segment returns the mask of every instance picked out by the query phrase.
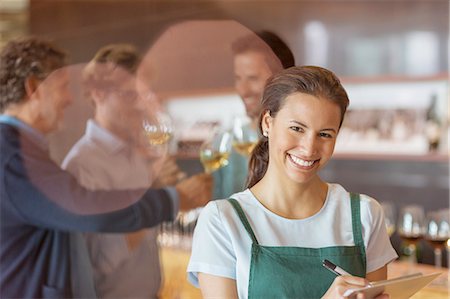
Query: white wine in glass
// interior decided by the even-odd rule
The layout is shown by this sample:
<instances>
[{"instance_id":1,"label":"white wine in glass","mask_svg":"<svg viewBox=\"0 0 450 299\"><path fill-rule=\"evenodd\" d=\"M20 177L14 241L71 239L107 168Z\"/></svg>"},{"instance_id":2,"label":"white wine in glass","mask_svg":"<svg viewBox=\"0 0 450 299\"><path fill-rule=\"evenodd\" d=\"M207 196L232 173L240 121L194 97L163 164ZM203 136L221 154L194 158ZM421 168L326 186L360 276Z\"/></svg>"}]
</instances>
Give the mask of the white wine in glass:
<instances>
[{"instance_id":1,"label":"white wine in glass","mask_svg":"<svg viewBox=\"0 0 450 299\"><path fill-rule=\"evenodd\" d=\"M249 156L258 142L259 138L258 134L255 128L253 128L250 118L246 117L238 117L234 119L233 128L233 142L232 144L235 150L240 154L244 156Z\"/></svg>"},{"instance_id":2,"label":"white wine in glass","mask_svg":"<svg viewBox=\"0 0 450 299\"><path fill-rule=\"evenodd\" d=\"M168 143L169 141L172 137L172 133L167 132L149 131L145 131L145 133L144 133L147 140L150 145L162 145Z\"/></svg>"},{"instance_id":3,"label":"white wine in glass","mask_svg":"<svg viewBox=\"0 0 450 299\"><path fill-rule=\"evenodd\" d=\"M228 163L229 153L213 152L215 151L207 150L202 150L200 153L200 158L202 164L203 164L206 173L211 173L220 168L224 166L228 165Z\"/></svg>"},{"instance_id":4,"label":"white wine in glass","mask_svg":"<svg viewBox=\"0 0 450 299\"><path fill-rule=\"evenodd\" d=\"M168 143L172 137L173 133L173 128L169 116L162 112L159 112L151 117L144 119L143 122L144 135L147 140L148 144L151 146L159 145L163 145Z\"/></svg>"},{"instance_id":5,"label":"white wine in glass","mask_svg":"<svg viewBox=\"0 0 450 299\"><path fill-rule=\"evenodd\" d=\"M215 133L214 133L212 137L203 143L200 149L200 160L204 167L206 173L211 173L224 166L228 165L228 160L231 149L231 141L232 137L230 133L225 131L220 131Z\"/></svg>"},{"instance_id":6,"label":"white wine in glass","mask_svg":"<svg viewBox=\"0 0 450 299\"><path fill-rule=\"evenodd\" d=\"M234 141L233 144L234 149L240 154L245 156L249 156L255 147L256 146L256 142L240 142Z\"/></svg>"}]
</instances>

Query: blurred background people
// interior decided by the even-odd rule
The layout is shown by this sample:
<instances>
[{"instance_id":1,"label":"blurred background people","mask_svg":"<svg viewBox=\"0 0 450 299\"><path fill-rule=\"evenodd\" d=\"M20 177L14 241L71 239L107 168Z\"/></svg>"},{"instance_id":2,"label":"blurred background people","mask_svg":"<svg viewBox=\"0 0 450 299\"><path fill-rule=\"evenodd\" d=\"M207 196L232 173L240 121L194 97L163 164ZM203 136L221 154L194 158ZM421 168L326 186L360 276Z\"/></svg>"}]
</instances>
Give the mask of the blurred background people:
<instances>
[{"instance_id":1,"label":"blurred background people","mask_svg":"<svg viewBox=\"0 0 450 299\"><path fill-rule=\"evenodd\" d=\"M265 84L270 77L283 69L291 67L295 65L295 60L293 54L285 42L278 36L274 33L269 31L261 31L254 34L250 34L235 41L232 45L234 73L234 87L244 103L247 115L251 118L254 123L255 128L257 128L257 123L261 107L261 100Z\"/></svg>"},{"instance_id":2,"label":"blurred background people","mask_svg":"<svg viewBox=\"0 0 450 299\"><path fill-rule=\"evenodd\" d=\"M148 185L153 177L158 176L157 185L175 185L184 175L177 166L173 158L166 158L160 174L156 174L152 159L146 157L146 150L150 145L144 135L143 122L147 114L157 113L159 107L153 94L146 89L140 91L135 74L141 60L140 55L135 47L129 44L111 44L100 49L83 71L83 80L89 99L93 102L95 110L93 119L88 120L84 136L75 144L66 157L62 166L75 176L82 185L90 189L120 189L139 188ZM157 298L161 282L160 265L157 242L158 228L153 228L125 235L115 234L87 234L86 239L94 273L95 287L100 298ZM206 174L199 174L177 184L174 190L194 196L211 197L211 177Z\"/></svg>"},{"instance_id":3,"label":"blurred background people","mask_svg":"<svg viewBox=\"0 0 450 299\"><path fill-rule=\"evenodd\" d=\"M234 86L242 101L245 107L246 113L250 119L252 128L256 133L258 119L261 107L261 103L262 95L266 81L273 75L285 68L291 67L295 65L294 55L284 41L274 33L269 31L261 31L243 36L234 41L232 45L234 77ZM233 150L229 157L228 165L214 172L214 198L225 198L234 193L244 189L248 171L248 157L238 153Z\"/></svg>"},{"instance_id":4,"label":"blurred background people","mask_svg":"<svg viewBox=\"0 0 450 299\"><path fill-rule=\"evenodd\" d=\"M60 298L87 297L95 294L83 292L87 286L75 278L72 269L70 231L127 232L173 220L180 209L189 209L203 205L209 198L208 194L203 196L180 192L176 195L168 189L150 190L143 189L118 191L90 191L78 185L73 176L65 172L50 159L46 135L57 129L71 98L68 87L70 70L65 66L66 54L51 43L37 38L26 38L7 43L0 53L0 165L0 208L1 212L0 225L0 294L2 298Z\"/></svg>"}]
</instances>

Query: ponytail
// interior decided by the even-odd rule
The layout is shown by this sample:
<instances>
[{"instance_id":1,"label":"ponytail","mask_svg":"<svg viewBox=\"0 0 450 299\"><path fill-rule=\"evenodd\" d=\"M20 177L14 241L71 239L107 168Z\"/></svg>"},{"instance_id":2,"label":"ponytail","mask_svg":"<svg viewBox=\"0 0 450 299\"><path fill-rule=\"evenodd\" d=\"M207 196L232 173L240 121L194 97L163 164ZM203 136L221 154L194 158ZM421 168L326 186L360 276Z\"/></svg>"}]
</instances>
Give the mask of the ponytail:
<instances>
[{"instance_id":1,"label":"ponytail","mask_svg":"<svg viewBox=\"0 0 450 299\"><path fill-rule=\"evenodd\" d=\"M258 182L262 179L267 170L269 160L268 141L268 137L262 137L257 144L253 150L248 164L249 172L246 184L246 188L250 188L254 186Z\"/></svg>"}]
</instances>

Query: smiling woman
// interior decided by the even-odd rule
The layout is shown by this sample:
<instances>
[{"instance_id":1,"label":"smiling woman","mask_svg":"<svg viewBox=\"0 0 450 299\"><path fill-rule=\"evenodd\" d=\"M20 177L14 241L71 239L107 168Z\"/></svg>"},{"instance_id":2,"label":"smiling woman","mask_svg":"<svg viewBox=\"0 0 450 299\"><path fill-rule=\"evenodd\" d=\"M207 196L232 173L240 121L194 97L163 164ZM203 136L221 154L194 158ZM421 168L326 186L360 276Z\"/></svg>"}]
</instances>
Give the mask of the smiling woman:
<instances>
[{"instance_id":1,"label":"smiling woman","mask_svg":"<svg viewBox=\"0 0 450 299\"><path fill-rule=\"evenodd\" d=\"M367 196L347 192L341 185L324 182L318 175L318 171L327 164L333 153L336 140L349 101L346 93L339 80L331 71L319 67L306 66L289 68L270 78L265 88L261 104L262 108L259 120L262 137L251 156L248 190L232 195L230 199L211 202L205 207L199 219L194 235L192 254L188 268L190 282L199 285L204 297L241 298L340 298L346 289L365 284L369 281L386 279L388 263L397 257L385 228L382 210L377 201ZM352 275L337 278L322 266L323 259L328 259Z\"/></svg>"},{"instance_id":2,"label":"smiling woman","mask_svg":"<svg viewBox=\"0 0 450 299\"><path fill-rule=\"evenodd\" d=\"M255 185L267 171L270 149L268 148L270 127L279 112L283 114L278 118L287 123L289 135L279 131L280 136L276 136L284 139L289 136L304 136L305 129L310 133L305 136L311 135L311 130L319 129L321 140L325 137L324 133L328 133L329 137L335 137L327 144L332 144L330 156L334 150L335 138L343 121L349 101L347 94L337 77L331 72L325 69L317 67L303 67L299 68L292 68L272 78L265 88L261 106L260 122L264 138L258 143L250 161L248 187ZM317 128L309 128L306 120L314 124ZM302 147L314 145L301 142ZM332 136L330 132L335 132Z\"/></svg>"},{"instance_id":3,"label":"smiling woman","mask_svg":"<svg viewBox=\"0 0 450 299\"><path fill-rule=\"evenodd\" d=\"M276 176L285 176L294 182L299 183L308 181L316 175L317 171L323 167L331 157L335 144L341 118L339 106L330 101L324 100L312 95L300 93L293 93L287 97L281 110L277 113L277 117L271 115L270 111L265 112L262 122L263 131L267 133L269 142L269 159L268 174L272 174Z\"/></svg>"}]
</instances>

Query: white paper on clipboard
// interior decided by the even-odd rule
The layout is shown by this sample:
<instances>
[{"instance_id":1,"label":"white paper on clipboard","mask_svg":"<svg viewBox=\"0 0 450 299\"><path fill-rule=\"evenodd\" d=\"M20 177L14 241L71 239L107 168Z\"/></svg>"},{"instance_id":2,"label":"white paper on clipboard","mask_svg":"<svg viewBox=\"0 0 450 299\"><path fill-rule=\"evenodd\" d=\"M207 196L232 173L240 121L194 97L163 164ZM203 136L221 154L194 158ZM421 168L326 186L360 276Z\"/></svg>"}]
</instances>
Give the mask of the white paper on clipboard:
<instances>
[{"instance_id":1,"label":"white paper on clipboard","mask_svg":"<svg viewBox=\"0 0 450 299\"><path fill-rule=\"evenodd\" d=\"M347 290L344 294L344 297L356 298L356 294L360 292L364 293L367 299L371 299L384 292L390 295L390 299L403 299L410 298L414 294L430 283L433 280L443 273L441 272L424 275L418 273L401 277L393 278L393 279L376 282L371 285L362 288L352 289Z\"/></svg>"}]
</instances>

